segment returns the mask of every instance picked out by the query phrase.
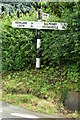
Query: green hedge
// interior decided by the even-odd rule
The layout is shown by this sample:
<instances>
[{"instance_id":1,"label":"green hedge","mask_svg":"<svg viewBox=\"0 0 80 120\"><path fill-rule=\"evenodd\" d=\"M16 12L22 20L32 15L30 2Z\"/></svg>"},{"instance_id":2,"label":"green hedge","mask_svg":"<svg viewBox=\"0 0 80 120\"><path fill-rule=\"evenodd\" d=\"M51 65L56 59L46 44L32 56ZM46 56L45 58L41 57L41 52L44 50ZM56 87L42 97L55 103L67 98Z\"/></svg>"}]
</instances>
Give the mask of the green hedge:
<instances>
[{"instance_id":1,"label":"green hedge","mask_svg":"<svg viewBox=\"0 0 80 120\"><path fill-rule=\"evenodd\" d=\"M73 64L78 65L79 63L80 58L79 56L80 54L79 49L80 51L80 46L78 37L80 34L78 30L78 12L77 10L75 14L75 11L71 14L70 15L68 10L67 16L66 14L64 17L65 20L68 24L67 30L63 31L57 31L55 30L51 31L45 30L41 31L41 62L42 66L46 67L47 66L53 67L57 65L59 66L69 64ZM35 69L36 57L36 30L21 29L13 28L11 26L13 18L14 20L18 19L15 15L12 17L4 15L2 19L2 57L2 64L3 70L22 70L26 68L34 67ZM20 20L32 20L36 21L37 20L36 15L37 17L36 10L34 13L30 13L25 16L22 13L22 17L21 15ZM54 21L58 21L58 17L57 19L56 16ZM62 20L60 19L59 19L60 21ZM52 19L51 20L52 22Z\"/></svg>"}]
</instances>

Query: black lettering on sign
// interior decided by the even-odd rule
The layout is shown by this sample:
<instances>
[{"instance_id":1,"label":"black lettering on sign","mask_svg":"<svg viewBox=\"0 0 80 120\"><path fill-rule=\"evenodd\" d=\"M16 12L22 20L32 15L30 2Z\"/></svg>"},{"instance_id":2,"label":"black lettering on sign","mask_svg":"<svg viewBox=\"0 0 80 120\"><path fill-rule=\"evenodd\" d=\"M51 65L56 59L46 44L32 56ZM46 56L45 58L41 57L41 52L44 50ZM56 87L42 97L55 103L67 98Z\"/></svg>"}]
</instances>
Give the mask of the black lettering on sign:
<instances>
[{"instance_id":1,"label":"black lettering on sign","mask_svg":"<svg viewBox=\"0 0 80 120\"><path fill-rule=\"evenodd\" d=\"M27 24L27 22L23 22L23 24Z\"/></svg>"},{"instance_id":2,"label":"black lettering on sign","mask_svg":"<svg viewBox=\"0 0 80 120\"><path fill-rule=\"evenodd\" d=\"M44 25L48 25L49 24L44 22Z\"/></svg>"},{"instance_id":3,"label":"black lettering on sign","mask_svg":"<svg viewBox=\"0 0 80 120\"><path fill-rule=\"evenodd\" d=\"M27 22L15 22L15 24L27 24Z\"/></svg>"},{"instance_id":4,"label":"black lettering on sign","mask_svg":"<svg viewBox=\"0 0 80 120\"><path fill-rule=\"evenodd\" d=\"M57 23L51 23L50 21L49 25L57 25Z\"/></svg>"},{"instance_id":5,"label":"black lettering on sign","mask_svg":"<svg viewBox=\"0 0 80 120\"><path fill-rule=\"evenodd\" d=\"M17 25L17 27L25 27L25 25Z\"/></svg>"},{"instance_id":6,"label":"black lettering on sign","mask_svg":"<svg viewBox=\"0 0 80 120\"><path fill-rule=\"evenodd\" d=\"M57 23L52 23L52 25L57 25Z\"/></svg>"},{"instance_id":7,"label":"black lettering on sign","mask_svg":"<svg viewBox=\"0 0 80 120\"><path fill-rule=\"evenodd\" d=\"M21 22L14 22L17 24L21 24Z\"/></svg>"},{"instance_id":8,"label":"black lettering on sign","mask_svg":"<svg viewBox=\"0 0 80 120\"><path fill-rule=\"evenodd\" d=\"M65 28L67 27L65 23L61 23L63 29L67 29Z\"/></svg>"},{"instance_id":9,"label":"black lettering on sign","mask_svg":"<svg viewBox=\"0 0 80 120\"><path fill-rule=\"evenodd\" d=\"M49 25L52 25L52 23L49 23Z\"/></svg>"},{"instance_id":10,"label":"black lettering on sign","mask_svg":"<svg viewBox=\"0 0 80 120\"><path fill-rule=\"evenodd\" d=\"M31 27L33 27L33 22L31 22Z\"/></svg>"},{"instance_id":11,"label":"black lettering on sign","mask_svg":"<svg viewBox=\"0 0 80 120\"><path fill-rule=\"evenodd\" d=\"M58 25L57 28L58 30Z\"/></svg>"}]
</instances>

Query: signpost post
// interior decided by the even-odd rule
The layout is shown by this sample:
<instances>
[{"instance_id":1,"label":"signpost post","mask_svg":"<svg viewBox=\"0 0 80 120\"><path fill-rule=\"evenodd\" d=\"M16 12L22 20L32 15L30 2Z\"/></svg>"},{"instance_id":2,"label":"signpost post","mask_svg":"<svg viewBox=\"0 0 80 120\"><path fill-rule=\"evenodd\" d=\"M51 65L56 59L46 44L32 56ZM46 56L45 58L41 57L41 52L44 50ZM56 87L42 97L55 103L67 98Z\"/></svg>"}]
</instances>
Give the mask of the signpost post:
<instances>
[{"instance_id":1,"label":"signpost post","mask_svg":"<svg viewBox=\"0 0 80 120\"><path fill-rule=\"evenodd\" d=\"M36 64L36 68L39 69L40 67L40 48L41 44L40 35L40 29L47 29L54 30L52 29L57 30L65 30L67 26L67 24L66 23L58 22L41 22L42 12L41 8L40 10L39 8L37 16L38 21L37 22L33 21L13 21L12 23L12 27L19 28L25 28L32 29L36 29L37 33L37 49Z\"/></svg>"}]
</instances>

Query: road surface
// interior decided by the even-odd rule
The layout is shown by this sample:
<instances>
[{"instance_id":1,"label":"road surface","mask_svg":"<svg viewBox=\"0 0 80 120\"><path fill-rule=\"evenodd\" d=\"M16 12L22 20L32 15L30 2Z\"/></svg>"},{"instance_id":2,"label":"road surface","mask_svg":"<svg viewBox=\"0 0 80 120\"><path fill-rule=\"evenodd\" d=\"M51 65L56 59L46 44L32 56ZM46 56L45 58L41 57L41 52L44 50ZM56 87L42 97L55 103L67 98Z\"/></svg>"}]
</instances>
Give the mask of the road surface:
<instances>
[{"instance_id":1,"label":"road surface","mask_svg":"<svg viewBox=\"0 0 80 120\"><path fill-rule=\"evenodd\" d=\"M60 115L56 116L50 116L45 114L41 114L33 112L30 111L16 106L14 106L5 102L0 101L0 118L2 118L2 120L14 120L12 119L17 120L19 120L21 119L17 119L20 118L22 119L20 120L23 120L25 120L22 118L26 118L30 119L31 117L31 120L34 120L40 118L38 119L43 118L47 118L47 120L50 120L50 118L63 118L63 116L58 116ZM58 119L53 119L56 120Z\"/></svg>"}]
</instances>

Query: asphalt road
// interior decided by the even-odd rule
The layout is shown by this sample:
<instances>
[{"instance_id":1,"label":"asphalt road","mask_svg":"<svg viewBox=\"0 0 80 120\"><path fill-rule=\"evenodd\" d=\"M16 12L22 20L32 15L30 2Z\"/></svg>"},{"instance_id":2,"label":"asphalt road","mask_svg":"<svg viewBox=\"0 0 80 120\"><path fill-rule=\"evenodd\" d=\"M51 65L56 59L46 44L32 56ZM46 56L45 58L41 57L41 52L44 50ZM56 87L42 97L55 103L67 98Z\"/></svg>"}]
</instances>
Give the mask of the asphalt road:
<instances>
[{"instance_id":1,"label":"asphalt road","mask_svg":"<svg viewBox=\"0 0 80 120\"><path fill-rule=\"evenodd\" d=\"M28 119L28 120L32 120L39 119L37 120L41 119L42 120L42 119L47 120L45 119L49 120L53 118L55 119L53 120L60 120L64 119L64 117L60 115L55 116L51 116L49 115L36 113L22 108L15 106L12 105L5 102L0 101L0 120L1 120L2 117L2 120L21 120L19 119L23 120ZM59 118L61 119L58 119Z\"/></svg>"}]
</instances>

